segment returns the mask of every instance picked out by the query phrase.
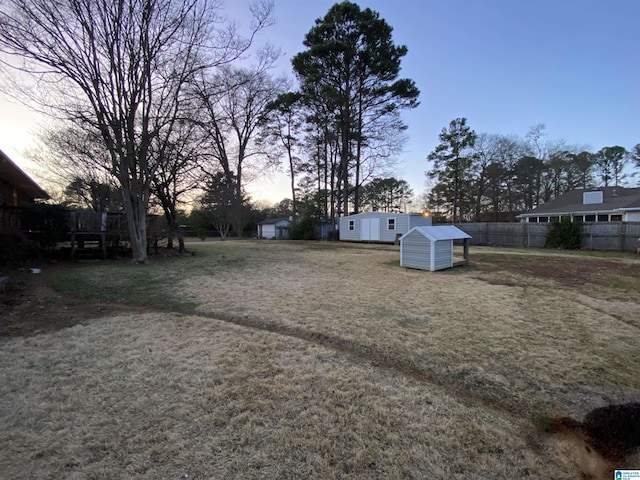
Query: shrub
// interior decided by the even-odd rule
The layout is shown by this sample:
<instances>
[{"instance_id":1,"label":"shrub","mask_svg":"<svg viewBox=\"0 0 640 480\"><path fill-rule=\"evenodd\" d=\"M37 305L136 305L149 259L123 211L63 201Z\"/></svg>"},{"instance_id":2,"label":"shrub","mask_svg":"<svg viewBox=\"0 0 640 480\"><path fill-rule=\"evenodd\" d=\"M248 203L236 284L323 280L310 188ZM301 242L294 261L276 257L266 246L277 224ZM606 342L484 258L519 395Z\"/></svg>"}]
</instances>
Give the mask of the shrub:
<instances>
[{"instance_id":1,"label":"shrub","mask_svg":"<svg viewBox=\"0 0 640 480\"><path fill-rule=\"evenodd\" d=\"M289 233L290 238L293 240L315 240L315 224L314 219L309 217L305 217L291 226Z\"/></svg>"},{"instance_id":2,"label":"shrub","mask_svg":"<svg viewBox=\"0 0 640 480\"><path fill-rule=\"evenodd\" d=\"M578 221L574 221L572 222L570 218L566 217L560 221L552 222L546 237L546 246L549 247L565 249L579 249L582 245L582 223Z\"/></svg>"}]
</instances>

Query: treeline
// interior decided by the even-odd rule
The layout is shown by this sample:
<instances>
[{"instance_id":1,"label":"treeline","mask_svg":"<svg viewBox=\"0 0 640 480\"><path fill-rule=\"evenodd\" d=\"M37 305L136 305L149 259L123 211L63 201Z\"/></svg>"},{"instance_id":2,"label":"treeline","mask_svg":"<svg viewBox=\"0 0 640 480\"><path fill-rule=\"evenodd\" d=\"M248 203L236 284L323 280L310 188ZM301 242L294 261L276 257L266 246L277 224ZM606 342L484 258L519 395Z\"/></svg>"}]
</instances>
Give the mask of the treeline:
<instances>
[{"instance_id":1,"label":"treeline","mask_svg":"<svg viewBox=\"0 0 640 480\"><path fill-rule=\"evenodd\" d=\"M564 141L553 141L546 138L544 124L533 126L524 138L510 135L476 133L467 123L467 118L456 118L439 135L440 143L426 158L432 164L427 172L427 180L433 183L428 196L428 207L451 221L507 221L515 219L515 215L532 209L555 198L572 189L623 185L631 169L640 169L640 144L636 145L629 151L620 146L607 146L593 152L580 147L567 145Z\"/></svg>"},{"instance_id":2,"label":"treeline","mask_svg":"<svg viewBox=\"0 0 640 480\"><path fill-rule=\"evenodd\" d=\"M292 217L301 212L329 222L371 204L377 208L395 208L399 201L395 192L384 197L363 187L374 179L388 177L397 154L401 151L406 127L399 116L403 109L417 107L419 91L412 80L399 78L400 63L408 48L393 44L392 28L375 12L347 1L335 4L304 36L304 50L293 57L291 66L299 88L292 91L290 80L269 73L281 53L274 46L255 47L257 34L272 23L273 2L260 0L251 7L251 27L243 34L233 22L225 23L219 2L166 0L154 1L62 0L52 9L47 0L10 1L0 7L0 50L20 60L6 63L37 79L39 87L31 100L53 110L60 124L41 135L49 153L39 154L65 181L67 200L82 201L99 210L120 208L126 212L134 262L146 262L146 213L156 210L164 215L171 233L184 249L180 233L180 212L188 203L206 216L221 235L242 232L249 221L250 201L244 190L247 184L284 161L291 180ZM24 95L27 90L16 88L16 94Z\"/></svg>"},{"instance_id":3,"label":"treeline","mask_svg":"<svg viewBox=\"0 0 640 480\"><path fill-rule=\"evenodd\" d=\"M380 203L372 190L364 191L364 185L388 172L404 143L405 126L400 117L401 110L417 107L419 91L412 80L398 78L401 59L407 54L407 47L393 44L392 29L376 12L346 1L333 5L323 19L319 19L303 39L306 49L293 57L292 67L299 84L298 90L281 95L269 105L263 121L263 137L278 147L286 158L295 218L300 197L315 204L317 216L334 224L337 217L358 211L366 205Z\"/></svg>"}]
</instances>

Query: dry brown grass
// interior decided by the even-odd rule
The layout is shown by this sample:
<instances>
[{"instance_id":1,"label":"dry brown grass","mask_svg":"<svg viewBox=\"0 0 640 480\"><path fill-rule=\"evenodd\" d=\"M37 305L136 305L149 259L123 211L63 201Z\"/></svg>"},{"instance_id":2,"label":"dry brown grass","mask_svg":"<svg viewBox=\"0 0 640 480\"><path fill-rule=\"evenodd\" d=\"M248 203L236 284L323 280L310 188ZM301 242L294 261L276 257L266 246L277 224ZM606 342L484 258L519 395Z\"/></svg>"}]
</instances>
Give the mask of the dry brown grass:
<instances>
[{"instance_id":1,"label":"dry brown grass","mask_svg":"<svg viewBox=\"0 0 640 480\"><path fill-rule=\"evenodd\" d=\"M186 473L193 478L447 478L471 474L475 478L509 478L514 471L547 477L555 470L537 459L523 437L520 423L508 421L477 405L468 405L430 385L350 360L340 353L299 340L196 317L150 314L103 319L41 336L4 341L0 355L2 386L0 440L3 450L0 465L4 478L179 478Z\"/></svg>"},{"instance_id":2,"label":"dry brown grass","mask_svg":"<svg viewBox=\"0 0 640 480\"><path fill-rule=\"evenodd\" d=\"M626 300L608 300L600 288L597 295L586 295L584 289L566 288L550 279L527 276L505 264L502 271L486 271L478 266L434 273L399 268L397 249L389 247L310 249L295 245L285 248L273 242L240 253L249 257L243 267L220 272L216 275L196 276L182 282L183 290L189 299L200 305L197 310L215 316L240 320L246 318L257 324L285 325L355 343L378 355L434 376L446 384L461 387L471 395L479 394L512 411L526 410L532 415L553 406L571 414L580 414L582 409L614 400L625 400L638 394L640 358L632 353L640 350L638 335L640 306L634 296L627 294ZM506 284L495 284L496 278L507 278ZM545 257L539 257L533 263L540 264Z\"/></svg>"},{"instance_id":3,"label":"dry brown grass","mask_svg":"<svg viewBox=\"0 0 640 480\"><path fill-rule=\"evenodd\" d=\"M209 245L174 292L176 306L186 302L197 305L195 314L168 311L103 317L57 331L0 340L0 471L9 478L182 478L360 478L582 478L584 471L564 439L543 433L543 420L551 415L581 418L591 409L608 404L637 401L640 388L639 308L634 275L618 275L615 286L606 286L606 275L578 285L550 275L529 274L524 260L494 258L492 249L472 250L472 267L434 273L399 268L397 247L267 242L222 242ZM80 281L108 287L114 269L98 267L75 272ZM562 269L562 257L542 254L530 260L539 267L552 260Z\"/></svg>"}]
</instances>

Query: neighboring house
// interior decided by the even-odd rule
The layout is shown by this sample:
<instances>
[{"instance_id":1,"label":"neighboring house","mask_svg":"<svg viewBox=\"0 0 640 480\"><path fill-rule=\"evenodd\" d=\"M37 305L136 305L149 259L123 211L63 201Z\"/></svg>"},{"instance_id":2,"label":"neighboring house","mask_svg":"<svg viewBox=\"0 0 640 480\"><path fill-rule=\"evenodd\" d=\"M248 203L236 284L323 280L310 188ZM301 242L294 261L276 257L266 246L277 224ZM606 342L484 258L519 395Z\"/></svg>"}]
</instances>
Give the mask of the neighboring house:
<instances>
[{"instance_id":1,"label":"neighboring house","mask_svg":"<svg viewBox=\"0 0 640 480\"><path fill-rule=\"evenodd\" d=\"M267 219L262 221L257 224L258 230L258 238L275 239L289 239L289 229L291 225L291 221L285 218L275 218L273 219Z\"/></svg>"},{"instance_id":2,"label":"neighboring house","mask_svg":"<svg viewBox=\"0 0 640 480\"><path fill-rule=\"evenodd\" d=\"M15 207L25 206L34 203L34 199L49 199L48 194L15 164L5 153L0 150L0 206Z\"/></svg>"},{"instance_id":3,"label":"neighboring house","mask_svg":"<svg viewBox=\"0 0 640 480\"><path fill-rule=\"evenodd\" d=\"M415 227L400 238L400 265L404 267L432 271L440 270L468 263L468 241L471 236L454 226L447 225L443 226L437 226ZM464 240L464 261L454 262L454 249L453 240Z\"/></svg>"},{"instance_id":4,"label":"neighboring house","mask_svg":"<svg viewBox=\"0 0 640 480\"><path fill-rule=\"evenodd\" d=\"M393 243L401 236L408 232L412 228L419 226L429 226L433 223L431 217L420 214L394 213L381 212L366 212L339 218L339 233L341 241L368 242L382 242Z\"/></svg>"},{"instance_id":5,"label":"neighboring house","mask_svg":"<svg viewBox=\"0 0 640 480\"><path fill-rule=\"evenodd\" d=\"M521 222L536 223L546 223L568 217L574 220L585 222L640 222L640 188L608 187L603 187L595 189L578 189L570 191L530 211L517 216Z\"/></svg>"},{"instance_id":6,"label":"neighboring house","mask_svg":"<svg viewBox=\"0 0 640 480\"><path fill-rule=\"evenodd\" d=\"M24 208L34 203L35 199L49 199L48 194L39 186L12 161L5 153L0 150L0 229L17 230L22 230L23 224Z\"/></svg>"}]
</instances>

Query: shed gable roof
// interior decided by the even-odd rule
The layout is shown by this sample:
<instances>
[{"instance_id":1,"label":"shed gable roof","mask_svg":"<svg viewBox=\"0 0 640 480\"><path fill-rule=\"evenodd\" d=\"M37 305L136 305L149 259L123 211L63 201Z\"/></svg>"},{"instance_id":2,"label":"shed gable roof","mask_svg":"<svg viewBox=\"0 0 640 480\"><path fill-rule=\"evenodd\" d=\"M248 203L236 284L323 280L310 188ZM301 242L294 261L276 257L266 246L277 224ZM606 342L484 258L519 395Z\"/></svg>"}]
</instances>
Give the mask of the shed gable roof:
<instances>
[{"instance_id":1,"label":"shed gable roof","mask_svg":"<svg viewBox=\"0 0 640 480\"><path fill-rule=\"evenodd\" d=\"M552 214L563 214L583 212L603 212L629 210L640 210L640 188L608 187L603 187L594 189L576 189L568 192L528 212L518 215L521 217ZM599 203L583 204L583 193L592 191L601 191L603 195L603 202Z\"/></svg>"},{"instance_id":2,"label":"shed gable roof","mask_svg":"<svg viewBox=\"0 0 640 480\"><path fill-rule=\"evenodd\" d=\"M266 219L257 223L257 225L276 225L281 223L289 225L292 222L288 219L284 218L269 218L271 219Z\"/></svg>"},{"instance_id":3,"label":"shed gable roof","mask_svg":"<svg viewBox=\"0 0 640 480\"><path fill-rule=\"evenodd\" d=\"M471 238L467 233L452 225L444 225L440 226L421 226L415 227L405 234L401 239L407 236L413 232L418 232L427 238L431 241L451 240Z\"/></svg>"}]
</instances>

